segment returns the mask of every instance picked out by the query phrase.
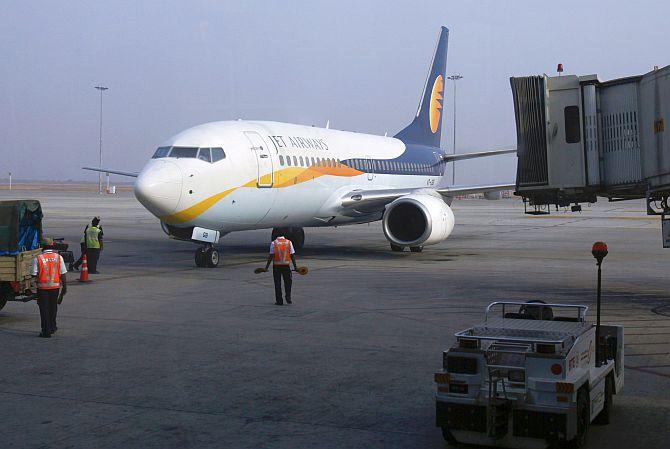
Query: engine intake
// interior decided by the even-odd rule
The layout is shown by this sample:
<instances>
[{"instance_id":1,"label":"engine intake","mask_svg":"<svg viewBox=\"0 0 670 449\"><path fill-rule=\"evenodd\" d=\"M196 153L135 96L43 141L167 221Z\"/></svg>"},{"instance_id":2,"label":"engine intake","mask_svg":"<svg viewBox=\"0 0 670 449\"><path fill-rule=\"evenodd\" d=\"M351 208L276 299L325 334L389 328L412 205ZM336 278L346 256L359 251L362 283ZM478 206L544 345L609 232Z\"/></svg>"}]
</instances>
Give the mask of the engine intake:
<instances>
[{"instance_id":1,"label":"engine intake","mask_svg":"<svg viewBox=\"0 0 670 449\"><path fill-rule=\"evenodd\" d=\"M452 210L440 197L427 194L411 194L399 198L389 204L386 208L383 219L383 229L386 237L391 243L403 247L411 247L441 243L451 234L455 222Z\"/></svg>"}]
</instances>

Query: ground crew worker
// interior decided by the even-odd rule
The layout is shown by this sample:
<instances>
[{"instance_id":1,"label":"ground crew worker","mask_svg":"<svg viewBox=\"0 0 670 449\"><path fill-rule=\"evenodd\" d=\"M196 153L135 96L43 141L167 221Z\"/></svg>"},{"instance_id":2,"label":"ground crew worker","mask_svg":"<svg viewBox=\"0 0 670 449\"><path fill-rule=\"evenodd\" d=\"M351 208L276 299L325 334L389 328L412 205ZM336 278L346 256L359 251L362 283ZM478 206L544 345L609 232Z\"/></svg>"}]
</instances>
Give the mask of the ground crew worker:
<instances>
[{"instance_id":1,"label":"ground crew worker","mask_svg":"<svg viewBox=\"0 0 670 449\"><path fill-rule=\"evenodd\" d=\"M86 250L89 273L92 274L100 274L97 270L97 265L100 253L103 249L103 232L102 228L98 226L100 222L99 216L92 219L91 225L85 231L85 236Z\"/></svg>"},{"instance_id":2,"label":"ground crew worker","mask_svg":"<svg viewBox=\"0 0 670 449\"><path fill-rule=\"evenodd\" d=\"M79 271L79 268L83 262L83 258L86 253L86 232L89 226L87 224L82 234L82 236L80 240L80 256L78 260L70 267L70 270L75 269L73 270Z\"/></svg>"},{"instance_id":3,"label":"ground crew worker","mask_svg":"<svg viewBox=\"0 0 670 449\"><path fill-rule=\"evenodd\" d=\"M53 251L53 242L50 238L43 243L44 252L33 259L32 275L36 277L37 291L37 301L40 312L41 328L40 337L49 338L57 329L56 321L58 302L62 287L62 296L67 293L66 273L67 273L64 260L61 255Z\"/></svg>"},{"instance_id":4,"label":"ground crew worker","mask_svg":"<svg viewBox=\"0 0 670 449\"><path fill-rule=\"evenodd\" d=\"M275 305L283 305L281 282L282 278L284 282L285 298L287 304L292 304L291 298L292 276L290 265L292 263L295 270L297 271L297 265L295 257L295 252L291 241L281 236L271 243L265 270L267 270L271 262L273 262L273 274L275 289Z\"/></svg>"}]
</instances>

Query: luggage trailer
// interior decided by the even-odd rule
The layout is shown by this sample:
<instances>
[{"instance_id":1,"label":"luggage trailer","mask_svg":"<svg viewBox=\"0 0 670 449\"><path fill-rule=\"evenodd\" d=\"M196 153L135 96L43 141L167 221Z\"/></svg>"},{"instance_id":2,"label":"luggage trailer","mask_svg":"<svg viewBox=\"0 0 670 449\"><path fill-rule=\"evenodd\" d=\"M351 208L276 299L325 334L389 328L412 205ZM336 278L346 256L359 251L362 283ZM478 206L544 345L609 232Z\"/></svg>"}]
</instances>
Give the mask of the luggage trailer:
<instances>
[{"instance_id":1,"label":"luggage trailer","mask_svg":"<svg viewBox=\"0 0 670 449\"><path fill-rule=\"evenodd\" d=\"M601 346L595 346L596 325L586 321L588 306L518 302L494 302L487 307L484 322L455 334L456 344L443 353L443 370L434 375L437 384L436 403L436 425L441 428L446 441L453 444L464 443L506 447L544 447L548 446L582 447L591 422L608 424L613 402L612 396L623 389L624 334L622 326L600 326Z\"/></svg>"}]
</instances>

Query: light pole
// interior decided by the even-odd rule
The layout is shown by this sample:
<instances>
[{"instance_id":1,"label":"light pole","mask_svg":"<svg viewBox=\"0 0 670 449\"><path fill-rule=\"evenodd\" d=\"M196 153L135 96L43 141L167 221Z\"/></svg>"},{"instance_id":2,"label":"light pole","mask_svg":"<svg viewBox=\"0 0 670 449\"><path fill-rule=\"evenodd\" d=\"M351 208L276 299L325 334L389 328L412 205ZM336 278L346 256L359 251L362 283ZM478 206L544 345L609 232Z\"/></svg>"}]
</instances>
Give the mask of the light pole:
<instances>
[{"instance_id":1,"label":"light pole","mask_svg":"<svg viewBox=\"0 0 670 449\"><path fill-rule=\"evenodd\" d=\"M99 169L102 169L102 127L103 105L103 92L109 89L101 85L97 85L99 86L95 86L95 89L99 90L100 94L100 111L99 134ZM102 172L99 172L99 194L102 194ZM107 182L109 185L109 174L106 174L107 178Z\"/></svg>"},{"instance_id":2,"label":"light pole","mask_svg":"<svg viewBox=\"0 0 670 449\"><path fill-rule=\"evenodd\" d=\"M600 241L593 244L592 249L592 254L596 260L598 269L597 278L597 315L596 334L595 338L596 342L596 366L599 367L602 365L603 353L601 342L601 331L600 327L601 317L601 267L603 260L608 255L608 246L603 242Z\"/></svg>"},{"instance_id":3,"label":"light pole","mask_svg":"<svg viewBox=\"0 0 670 449\"><path fill-rule=\"evenodd\" d=\"M457 81L463 78L463 76L459 74L454 74L446 78L453 81L453 131L452 129L453 135L453 154L456 155L456 81ZM455 185L455 160L452 164L452 185Z\"/></svg>"}]
</instances>

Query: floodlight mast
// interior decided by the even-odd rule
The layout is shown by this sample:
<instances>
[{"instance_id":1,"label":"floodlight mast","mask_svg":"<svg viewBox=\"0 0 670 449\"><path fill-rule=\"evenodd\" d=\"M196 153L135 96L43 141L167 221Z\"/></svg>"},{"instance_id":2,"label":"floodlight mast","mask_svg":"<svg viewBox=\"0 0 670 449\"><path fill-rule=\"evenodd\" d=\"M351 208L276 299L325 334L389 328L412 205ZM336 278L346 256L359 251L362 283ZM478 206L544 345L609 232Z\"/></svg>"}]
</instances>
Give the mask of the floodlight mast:
<instances>
[{"instance_id":1,"label":"floodlight mast","mask_svg":"<svg viewBox=\"0 0 670 449\"><path fill-rule=\"evenodd\" d=\"M457 81L463 78L463 76L459 74L453 74L446 78L453 81L453 127L452 131L453 135L453 154L456 155L456 81ZM452 185L455 185L455 162L452 162Z\"/></svg>"},{"instance_id":2,"label":"floodlight mast","mask_svg":"<svg viewBox=\"0 0 670 449\"><path fill-rule=\"evenodd\" d=\"M100 85L93 87L100 91L100 106L99 129L99 169L102 170L102 136L103 102L103 92L110 88ZM98 193L102 195L102 172L99 172L99 189ZM109 189L109 173L106 174L107 180L107 186Z\"/></svg>"}]
</instances>

